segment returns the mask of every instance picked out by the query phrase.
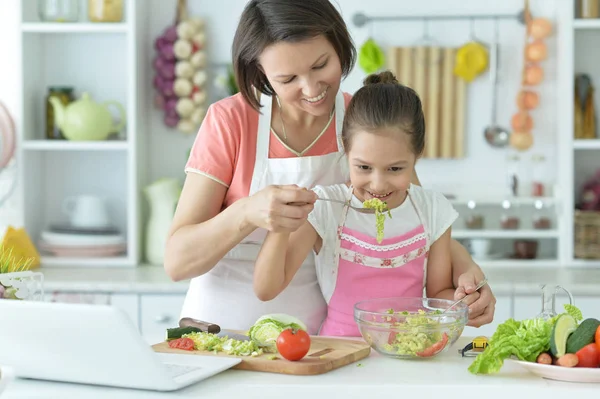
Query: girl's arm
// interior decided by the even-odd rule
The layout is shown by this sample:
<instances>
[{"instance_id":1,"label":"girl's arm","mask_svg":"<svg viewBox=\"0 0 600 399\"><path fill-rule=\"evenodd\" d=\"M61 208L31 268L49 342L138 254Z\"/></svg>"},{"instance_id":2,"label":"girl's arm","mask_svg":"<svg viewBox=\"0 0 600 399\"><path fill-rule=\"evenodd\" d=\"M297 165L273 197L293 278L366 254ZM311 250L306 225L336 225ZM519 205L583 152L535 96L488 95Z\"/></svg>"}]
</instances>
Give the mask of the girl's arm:
<instances>
[{"instance_id":1,"label":"girl's arm","mask_svg":"<svg viewBox=\"0 0 600 399\"><path fill-rule=\"evenodd\" d=\"M473 260L470 254L461 243L451 238L450 243L451 252L448 255L451 260L452 281L455 288L460 288L459 279L462 275L470 277L472 275L476 277L479 282L483 277L483 272L480 267ZM414 185L422 186L417 174L416 169L413 169L413 175L411 181Z\"/></svg>"},{"instance_id":2,"label":"girl's arm","mask_svg":"<svg viewBox=\"0 0 600 399\"><path fill-rule=\"evenodd\" d=\"M452 268L450 256L451 238L451 228L448 228L432 245L429 252L427 267L426 294L428 298L436 298L453 300L455 291L452 279Z\"/></svg>"},{"instance_id":3,"label":"girl's arm","mask_svg":"<svg viewBox=\"0 0 600 399\"><path fill-rule=\"evenodd\" d=\"M254 290L257 297L263 301L272 300L286 288L312 249L318 245L321 239L313 227L309 222L305 222L298 230L292 233L283 232L279 233L269 232L262 246L256 261L254 271Z\"/></svg>"}]
</instances>

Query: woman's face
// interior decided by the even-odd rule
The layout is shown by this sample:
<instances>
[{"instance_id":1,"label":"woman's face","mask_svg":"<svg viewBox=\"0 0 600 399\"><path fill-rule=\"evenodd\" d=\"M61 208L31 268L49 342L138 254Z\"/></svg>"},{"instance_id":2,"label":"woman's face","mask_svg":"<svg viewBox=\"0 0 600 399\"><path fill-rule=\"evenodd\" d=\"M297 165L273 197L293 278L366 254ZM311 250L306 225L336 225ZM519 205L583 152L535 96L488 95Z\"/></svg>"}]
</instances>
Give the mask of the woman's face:
<instances>
[{"instance_id":1,"label":"woman's face","mask_svg":"<svg viewBox=\"0 0 600 399\"><path fill-rule=\"evenodd\" d=\"M356 131L351 138L351 146L347 154L350 168L350 181L354 188L354 195L361 201L377 198L387 203L390 209L397 207L405 201L406 194L411 182L417 158L411 149L410 136L402 132L387 129L374 133L363 131Z\"/></svg>"},{"instance_id":2,"label":"woman's face","mask_svg":"<svg viewBox=\"0 0 600 399\"><path fill-rule=\"evenodd\" d=\"M321 116L330 113L335 103L335 96L340 86L342 74L340 59L331 43L323 35L300 42L292 43L282 41L266 47L259 58L259 62L269 82L285 106L292 106L315 116Z\"/></svg>"}]
</instances>

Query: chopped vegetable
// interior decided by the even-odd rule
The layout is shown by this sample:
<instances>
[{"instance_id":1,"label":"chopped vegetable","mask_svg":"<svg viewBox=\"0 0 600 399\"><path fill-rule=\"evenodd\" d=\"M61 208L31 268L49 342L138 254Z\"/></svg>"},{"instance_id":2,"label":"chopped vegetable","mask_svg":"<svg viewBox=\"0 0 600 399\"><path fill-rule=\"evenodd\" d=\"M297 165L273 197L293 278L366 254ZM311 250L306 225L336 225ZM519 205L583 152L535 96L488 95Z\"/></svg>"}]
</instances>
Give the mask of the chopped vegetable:
<instances>
[{"instance_id":1,"label":"chopped vegetable","mask_svg":"<svg viewBox=\"0 0 600 399\"><path fill-rule=\"evenodd\" d=\"M196 350L214 352L214 353L223 352L230 355L241 356L257 356L262 354L263 350L251 340L241 341L226 337L220 337L214 334L205 332L192 332L183 336L192 340Z\"/></svg>"},{"instance_id":2,"label":"chopped vegetable","mask_svg":"<svg viewBox=\"0 0 600 399\"><path fill-rule=\"evenodd\" d=\"M253 343L267 352L276 352L276 341L279 336L285 329L302 330L306 331L307 329L306 325L300 320L292 316L285 314L268 314L259 318L249 330L248 335Z\"/></svg>"},{"instance_id":3,"label":"chopped vegetable","mask_svg":"<svg viewBox=\"0 0 600 399\"><path fill-rule=\"evenodd\" d=\"M169 347L177 349L187 350L192 351L190 350L194 350L195 345L193 340L192 339L185 337L181 337L183 338L180 338L169 341Z\"/></svg>"},{"instance_id":4,"label":"chopped vegetable","mask_svg":"<svg viewBox=\"0 0 600 399\"><path fill-rule=\"evenodd\" d=\"M388 352L400 355L408 355L424 357L431 356L442 350L446 345L448 341L448 334L440 331L440 322L437 318L427 317L431 314L439 314L442 312L438 310L431 312L427 312L421 309L417 313L399 312L405 317L403 322L396 321L391 324L392 328L407 330L400 332L391 332L388 343L382 347ZM460 324L458 321L455 326L450 325L448 328L451 333L459 330ZM395 313L388 310L387 313L391 314Z\"/></svg>"},{"instance_id":5,"label":"chopped vegetable","mask_svg":"<svg viewBox=\"0 0 600 399\"><path fill-rule=\"evenodd\" d=\"M391 219L391 214L387 206L387 203L380 200L381 199L373 198L363 202L363 208L375 209L377 235L376 236L378 244L382 242L384 234L384 229L385 215L386 211L388 215Z\"/></svg>"}]
</instances>

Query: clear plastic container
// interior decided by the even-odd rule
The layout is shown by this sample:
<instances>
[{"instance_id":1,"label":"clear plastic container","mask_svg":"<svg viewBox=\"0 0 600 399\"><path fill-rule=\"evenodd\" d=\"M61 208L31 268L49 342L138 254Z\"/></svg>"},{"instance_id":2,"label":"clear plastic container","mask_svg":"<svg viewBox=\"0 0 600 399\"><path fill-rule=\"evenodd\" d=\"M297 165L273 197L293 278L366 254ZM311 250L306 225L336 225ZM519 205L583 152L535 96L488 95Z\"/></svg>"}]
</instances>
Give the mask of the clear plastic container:
<instances>
[{"instance_id":1,"label":"clear plastic container","mask_svg":"<svg viewBox=\"0 0 600 399\"><path fill-rule=\"evenodd\" d=\"M44 22L77 22L79 19L79 0L38 0L38 11L40 19Z\"/></svg>"},{"instance_id":2,"label":"clear plastic container","mask_svg":"<svg viewBox=\"0 0 600 399\"><path fill-rule=\"evenodd\" d=\"M467 205L468 211L466 212L465 219L465 224L467 229L477 230L484 228L484 216L477 210L477 206L476 201L472 200L468 200Z\"/></svg>"},{"instance_id":3,"label":"clear plastic container","mask_svg":"<svg viewBox=\"0 0 600 399\"><path fill-rule=\"evenodd\" d=\"M507 230L515 230L519 228L520 224L520 220L518 216L517 208L515 203L509 199L507 199L502 202L502 207L503 209L500 222L501 228Z\"/></svg>"},{"instance_id":4,"label":"clear plastic container","mask_svg":"<svg viewBox=\"0 0 600 399\"><path fill-rule=\"evenodd\" d=\"M533 222L533 228L539 230L551 229L552 225L551 210L549 206L545 205L543 201L539 200L534 201Z\"/></svg>"}]
</instances>

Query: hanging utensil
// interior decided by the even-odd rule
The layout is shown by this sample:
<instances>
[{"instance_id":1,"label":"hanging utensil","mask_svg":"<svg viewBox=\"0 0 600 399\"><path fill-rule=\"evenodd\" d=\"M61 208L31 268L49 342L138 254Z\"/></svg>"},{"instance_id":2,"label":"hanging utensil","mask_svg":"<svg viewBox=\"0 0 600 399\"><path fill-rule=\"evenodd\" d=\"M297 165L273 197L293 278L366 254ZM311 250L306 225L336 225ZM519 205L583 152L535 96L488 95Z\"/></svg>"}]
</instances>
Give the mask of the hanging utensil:
<instances>
[{"instance_id":1,"label":"hanging utensil","mask_svg":"<svg viewBox=\"0 0 600 399\"><path fill-rule=\"evenodd\" d=\"M499 43L498 20L495 18L495 36L492 45L491 57L492 59L490 73L492 81L492 102L491 113L492 117L490 125L484 130L484 136L486 140L492 147L501 148L505 147L509 144L510 132L505 128L497 124L497 97L499 58Z\"/></svg>"}]
</instances>

